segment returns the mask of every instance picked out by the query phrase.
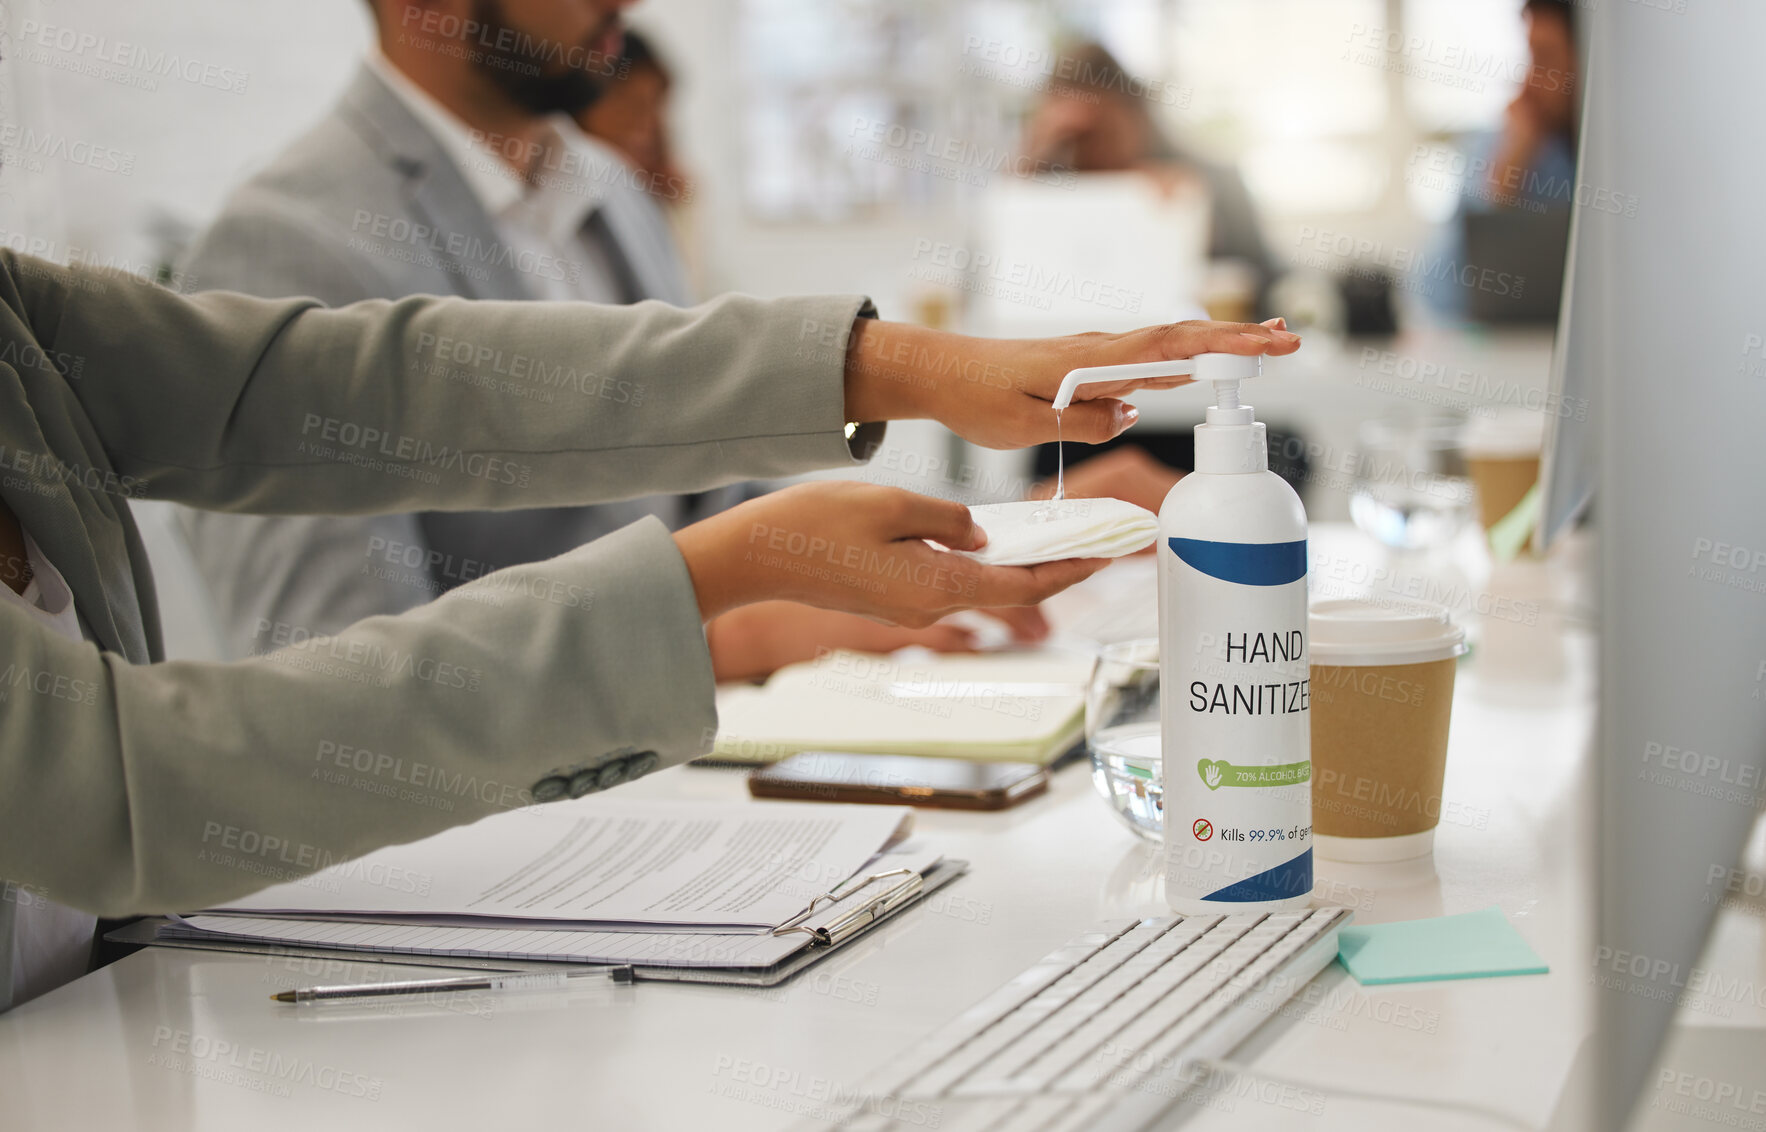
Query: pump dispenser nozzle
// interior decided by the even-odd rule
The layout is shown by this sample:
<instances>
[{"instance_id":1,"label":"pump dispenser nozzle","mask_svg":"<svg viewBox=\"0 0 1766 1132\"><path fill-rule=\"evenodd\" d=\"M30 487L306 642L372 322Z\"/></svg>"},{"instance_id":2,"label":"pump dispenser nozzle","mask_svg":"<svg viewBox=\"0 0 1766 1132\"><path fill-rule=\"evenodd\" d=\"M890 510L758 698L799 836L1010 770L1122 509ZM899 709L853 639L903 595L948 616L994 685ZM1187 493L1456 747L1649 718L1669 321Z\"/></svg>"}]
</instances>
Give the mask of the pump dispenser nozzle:
<instances>
[{"instance_id":1,"label":"pump dispenser nozzle","mask_svg":"<svg viewBox=\"0 0 1766 1132\"><path fill-rule=\"evenodd\" d=\"M1052 403L1056 410L1063 410L1071 403L1079 385L1100 382L1114 382L1178 376L1192 376L1198 381L1214 381L1219 408L1238 409L1237 387L1240 380L1258 376L1261 372L1262 356L1218 353L1204 353L1188 359L1075 369L1066 374Z\"/></svg>"},{"instance_id":2,"label":"pump dispenser nozzle","mask_svg":"<svg viewBox=\"0 0 1766 1132\"><path fill-rule=\"evenodd\" d=\"M1196 430L1195 471L1223 474L1262 472L1267 469L1267 448L1264 427L1255 421L1253 407L1240 403L1239 382L1261 375L1262 355L1203 353L1189 359L1077 369L1067 373L1052 404L1057 411L1067 408L1081 384L1182 376L1212 382L1216 401L1206 411L1206 423Z\"/></svg>"}]
</instances>

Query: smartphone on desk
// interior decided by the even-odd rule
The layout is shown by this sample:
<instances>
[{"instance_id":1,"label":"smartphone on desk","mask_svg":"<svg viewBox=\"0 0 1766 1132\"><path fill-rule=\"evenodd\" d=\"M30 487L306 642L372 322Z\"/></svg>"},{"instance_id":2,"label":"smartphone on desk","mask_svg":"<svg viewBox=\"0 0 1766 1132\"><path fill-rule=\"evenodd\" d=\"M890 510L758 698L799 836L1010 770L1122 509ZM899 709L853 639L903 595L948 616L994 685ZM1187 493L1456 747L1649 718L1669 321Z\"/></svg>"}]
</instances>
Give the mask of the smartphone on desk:
<instances>
[{"instance_id":1,"label":"smartphone on desk","mask_svg":"<svg viewBox=\"0 0 1766 1132\"><path fill-rule=\"evenodd\" d=\"M981 762L947 758L831 752L803 752L749 775L749 793L756 798L925 806L977 810L1004 810L1046 791L1049 779L1045 768L1029 763Z\"/></svg>"}]
</instances>

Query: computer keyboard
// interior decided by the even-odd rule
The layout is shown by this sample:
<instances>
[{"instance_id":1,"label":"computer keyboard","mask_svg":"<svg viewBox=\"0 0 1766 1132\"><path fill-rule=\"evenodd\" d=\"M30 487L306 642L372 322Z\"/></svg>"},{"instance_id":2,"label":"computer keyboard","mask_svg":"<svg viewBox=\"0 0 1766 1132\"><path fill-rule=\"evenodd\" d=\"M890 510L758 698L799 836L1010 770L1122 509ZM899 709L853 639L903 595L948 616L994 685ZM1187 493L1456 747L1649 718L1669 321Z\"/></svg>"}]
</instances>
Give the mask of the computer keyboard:
<instances>
[{"instance_id":1,"label":"computer keyboard","mask_svg":"<svg viewBox=\"0 0 1766 1132\"><path fill-rule=\"evenodd\" d=\"M1349 910L1335 907L1282 913L1150 918L1106 923L1080 935L911 1048L811 1127L877 1132L932 1125L942 1132L1055 1132L1065 1130L1136 1132L1154 1126L1186 1093L1196 1061L1222 1057L1332 960L1339 930L1351 918Z\"/></svg>"}]
</instances>

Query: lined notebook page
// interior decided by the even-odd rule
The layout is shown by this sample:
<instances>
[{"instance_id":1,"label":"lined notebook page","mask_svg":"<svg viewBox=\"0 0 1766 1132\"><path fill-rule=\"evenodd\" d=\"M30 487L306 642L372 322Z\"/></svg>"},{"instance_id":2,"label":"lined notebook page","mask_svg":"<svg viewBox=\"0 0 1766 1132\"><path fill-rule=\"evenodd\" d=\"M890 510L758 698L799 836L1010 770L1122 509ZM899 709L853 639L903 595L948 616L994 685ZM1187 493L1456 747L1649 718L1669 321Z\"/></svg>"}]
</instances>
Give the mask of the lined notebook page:
<instances>
[{"instance_id":1,"label":"lined notebook page","mask_svg":"<svg viewBox=\"0 0 1766 1132\"><path fill-rule=\"evenodd\" d=\"M1093 656L1049 650L976 656L883 657L840 651L778 670L763 687L725 685L718 690L719 731L713 757L738 761L770 762L803 751L826 750L1047 763L1065 751L1081 731L1085 687L1093 665Z\"/></svg>"}]
</instances>

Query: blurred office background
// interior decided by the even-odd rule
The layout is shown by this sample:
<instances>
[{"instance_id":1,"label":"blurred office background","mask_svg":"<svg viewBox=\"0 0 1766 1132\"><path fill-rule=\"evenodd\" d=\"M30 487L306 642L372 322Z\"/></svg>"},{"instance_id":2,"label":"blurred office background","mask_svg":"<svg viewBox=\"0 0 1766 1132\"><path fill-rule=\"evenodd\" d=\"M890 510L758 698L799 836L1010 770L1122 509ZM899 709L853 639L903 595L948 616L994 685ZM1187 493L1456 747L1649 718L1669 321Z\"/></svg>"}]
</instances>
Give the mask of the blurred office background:
<instances>
[{"instance_id":1,"label":"blurred office background","mask_svg":"<svg viewBox=\"0 0 1766 1132\"><path fill-rule=\"evenodd\" d=\"M1201 313L1288 317L1313 333L1304 359L1273 373L1252 396L1293 457L1291 470L1315 518L1347 518L1352 490L1316 469L1354 459L1368 418L1470 418L1517 409L1542 414L1557 280L1529 279L1529 302L1493 300L1493 287L1456 304L1434 264L1456 265L1453 223L1478 191L1463 159L1498 129L1527 72L1528 50L1521 0L648 0L630 12L672 67L675 157L693 187L669 206L699 293L868 292L887 316L1010 335L1135 326ZM15 249L163 273L236 185L327 110L370 45L367 15L359 0L5 0L0 238ZM1098 42L1145 84L1138 99L1160 131L1187 154L1241 174L1274 279L1248 284L1244 263L1210 262L1184 193L1122 187L1119 178L1034 173L1019 155L1026 124L1048 87L1071 69L1071 44ZM1012 494L1052 459L964 452L933 428L898 428L894 466L874 474L942 495ZM1159 452L1178 463L1199 396L1167 393L1140 428L1177 439Z\"/></svg>"},{"instance_id":2,"label":"blurred office background","mask_svg":"<svg viewBox=\"0 0 1766 1132\"><path fill-rule=\"evenodd\" d=\"M1348 231L1359 238L1415 245L1453 208L1454 196L1407 176L1416 144L1499 125L1527 50L1519 0L649 0L632 11L676 71L675 124L681 163L694 175L694 249L705 287L768 293L864 289L895 311L915 290L909 273L916 239L964 240L987 187L902 169L856 152L854 123L901 125L970 147L980 174L990 146L1013 147L1023 119L1052 73L1057 38L1094 38L1153 86L1147 105L1167 129L1210 158L1239 165L1262 213L1271 250L1287 260L1303 227ZM341 90L370 40L361 0L8 0L7 61L15 121L134 155L126 175L71 164L1 173L8 221L107 254L148 258L160 250L161 231L202 225L231 187L313 121ZM242 77L240 92L101 63L101 48L63 49L68 31L220 66ZM1458 65L1382 50L1408 38L1472 60Z\"/></svg>"}]
</instances>

